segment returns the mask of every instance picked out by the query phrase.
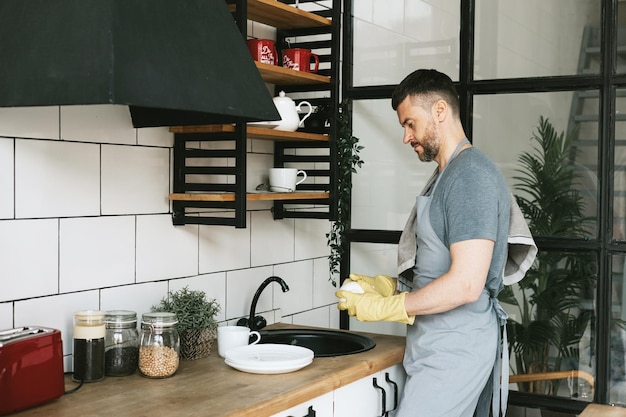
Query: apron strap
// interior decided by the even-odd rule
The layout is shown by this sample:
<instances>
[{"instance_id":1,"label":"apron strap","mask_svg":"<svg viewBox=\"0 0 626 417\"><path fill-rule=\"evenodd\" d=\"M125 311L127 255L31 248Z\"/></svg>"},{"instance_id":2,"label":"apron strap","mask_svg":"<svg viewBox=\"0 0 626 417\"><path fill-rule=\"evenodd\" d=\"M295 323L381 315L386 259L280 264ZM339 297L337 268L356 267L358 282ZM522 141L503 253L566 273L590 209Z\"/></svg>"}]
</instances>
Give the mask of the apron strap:
<instances>
[{"instance_id":1,"label":"apron strap","mask_svg":"<svg viewBox=\"0 0 626 417\"><path fill-rule=\"evenodd\" d=\"M490 377L479 398L477 406L477 416L485 416L489 415L489 407L491 402L491 415L495 417L500 416L505 416L508 402L509 366L508 346L506 326L507 314L501 306L497 298L490 297L491 304L496 314L499 326L503 330L498 332L498 346L494 363Z\"/></svg>"},{"instance_id":2,"label":"apron strap","mask_svg":"<svg viewBox=\"0 0 626 417\"><path fill-rule=\"evenodd\" d=\"M498 299L491 296L492 304L496 312L500 327L502 328L502 334L498 349L496 361L494 365L492 407L493 416L498 416L498 412L501 411L501 415L505 417L507 408L508 398L509 372L509 364L508 345L506 324L508 316L502 307Z\"/></svg>"}]
</instances>

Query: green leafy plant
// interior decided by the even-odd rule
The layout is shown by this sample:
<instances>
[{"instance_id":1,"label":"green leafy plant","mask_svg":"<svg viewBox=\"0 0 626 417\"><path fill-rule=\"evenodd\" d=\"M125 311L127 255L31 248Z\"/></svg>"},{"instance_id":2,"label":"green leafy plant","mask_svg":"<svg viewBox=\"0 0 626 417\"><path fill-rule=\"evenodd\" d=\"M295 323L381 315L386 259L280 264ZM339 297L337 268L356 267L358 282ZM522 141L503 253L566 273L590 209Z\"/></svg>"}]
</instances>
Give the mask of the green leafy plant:
<instances>
[{"instance_id":1,"label":"green leafy plant","mask_svg":"<svg viewBox=\"0 0 626 417\"><path fill-rule=\"evenodd\" d=\"M507 325L510 351L513 355L517 374L530 374L572 369L578 366L580 341L587 327L592 324L592 311L584 308L582 301L591 298L596 275L595 257L587 253L545 250L540 251L533 266L516 286L506 286L499 296L501 302L514 306L516 310L515 319L509 318ZM592 219L585 216L585 202L577 189L580 185L580 175L574 162L577 149L571 144L576 132L557 133L549 120L541 117L537 129L531 139L536 144L532 151L521 153L514 187L521 195L516 195L517 201L529 224L533 236L571 238L584 238ZM544 381L520 383L520 390L534 393L554 395L558 390L558 381Z\"/></svg>"},{"instance_id":2,"label":"green leafy plant","mask_svg":"<svg viewBox=\"0 0 626 417\"><path fill-rule=\"evenodd\" d=\"M170 291L168 297L162 299L158 306L152 306L152 311L157 312L170 312L176 314L178 321L178 330L182 332L189 330L198 330L217 327L217 323L215 317L222 308L215 299L207 300L205 291L195 290L191 290L187 286L175 292Z\"/></svg>"},{"instance_id":3,"label":"green leafy plant","mask_svg":"<svg viewBox=\"0 0 626 417\"><path fill-rule=\"evenodd\" d=\"M336 117L337 129L337 136L336 140L338 157L337 158L337 220L332 222L330 232L326 234L327 243L330 248L329 263L330 280L333 286L337 285L335 277L339 273L342 256L346 252L347 244L344 238L345 231L349 228L352 179L352 174L357 173L357 168L361 167L364 162L359 155L364 146L358 145L359 139L352 135L351 112L351 101L345 99L339 104Z\"/></svg>"}]
</instances>

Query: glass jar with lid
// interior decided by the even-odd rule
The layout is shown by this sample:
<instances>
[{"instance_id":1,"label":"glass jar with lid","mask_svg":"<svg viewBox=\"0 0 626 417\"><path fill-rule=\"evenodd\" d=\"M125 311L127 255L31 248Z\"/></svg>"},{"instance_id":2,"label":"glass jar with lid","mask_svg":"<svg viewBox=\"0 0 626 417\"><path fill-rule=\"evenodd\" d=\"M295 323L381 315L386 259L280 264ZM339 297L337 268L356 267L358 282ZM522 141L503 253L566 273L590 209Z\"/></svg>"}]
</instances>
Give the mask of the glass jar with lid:
<instances>
[{"instance_id":1,"label":"glass jar with lid","mask_svg":"<svg viewBox=\"0 0 626 417\"><path fill-rule=\"evenodd\" d=\"M102 380L105 376L104 370L105 338L106 330L104 320L105 312L94 310L82 310L74 313L73 338L73 381L93 382Z\"/></svg>"},{"instance_id":2,"label":"glass jar with lid","mask_svg":"<svg viewBox=\"0 0 626 417\"><path fill-rule=\"evenodd\" d=\"M166 378L172 376L177 371L179 364L180 340L179 334L177 330L177 319L175 313L165 312L153 312L151 313L144 313L142 317L138 366L141 374L146 377L153 378Z\"/></svg>"},{"instance_id":3,"label":"glass jar with lid","mask_svg":"<svg viewBox=\"0 0 626 417\"><path fill-rule=\"evenodd\" d=\"M137 312L126 310L112 310L105 313L106 334L105 339L105 376L125 376L133 374L137 370L139 349L139 335L137 329Z\"/></svg>"}]
</instances>

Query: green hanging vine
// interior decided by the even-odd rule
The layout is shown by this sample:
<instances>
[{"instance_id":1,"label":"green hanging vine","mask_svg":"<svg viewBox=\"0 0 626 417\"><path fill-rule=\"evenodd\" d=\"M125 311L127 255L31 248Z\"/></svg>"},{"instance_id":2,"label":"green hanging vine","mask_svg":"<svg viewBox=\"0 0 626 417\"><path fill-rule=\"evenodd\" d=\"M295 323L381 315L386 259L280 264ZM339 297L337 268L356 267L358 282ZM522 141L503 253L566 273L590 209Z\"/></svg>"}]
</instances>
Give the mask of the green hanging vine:
<instances>
[{"instance_id":1,"label":"green hanging vine","mask_svg":"<svg viewBox=\"0 0 626 417\"><path fill-rule=\"evenodd\" d=\"M349 227L352 180L352 174L357 173L357 169L365 162L360 158L359 153L364 147L358 145L359 139L352 135L351 110L351 101L346 99L339 104L336 117L337 127L337 136L336 140L338 156L337 161L337 220L332 223L330 232L326 234L328 245L331 251L329 257L329 279L334 286L338 285L335 278L340 272L341 259L347 248L347 244L344 239L344 233Z\"/></svg>"}]
</instances>

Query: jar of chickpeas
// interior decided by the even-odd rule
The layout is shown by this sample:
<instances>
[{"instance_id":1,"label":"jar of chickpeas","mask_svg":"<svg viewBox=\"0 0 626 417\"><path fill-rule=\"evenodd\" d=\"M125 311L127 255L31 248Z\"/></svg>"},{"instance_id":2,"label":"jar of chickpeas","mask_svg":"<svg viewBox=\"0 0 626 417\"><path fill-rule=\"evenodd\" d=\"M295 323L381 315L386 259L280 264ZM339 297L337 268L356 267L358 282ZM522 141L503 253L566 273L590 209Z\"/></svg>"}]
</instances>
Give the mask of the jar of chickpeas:
<instances>
[{"instance_id":1,"label":"jar of chickpeas","mask_svg":"<svg viewBox=\"0 0 626 417\"><path fill-rule=\"evenodd\" d=\"M141 375L150 378L166 378L174 375L178 368L179 364L180 340L179 334L177 330L177 319L175 313L163 312L153 312L151 313L144 313L142 317L140 341L138 367Z\"/></svg>"}]
</instances>

